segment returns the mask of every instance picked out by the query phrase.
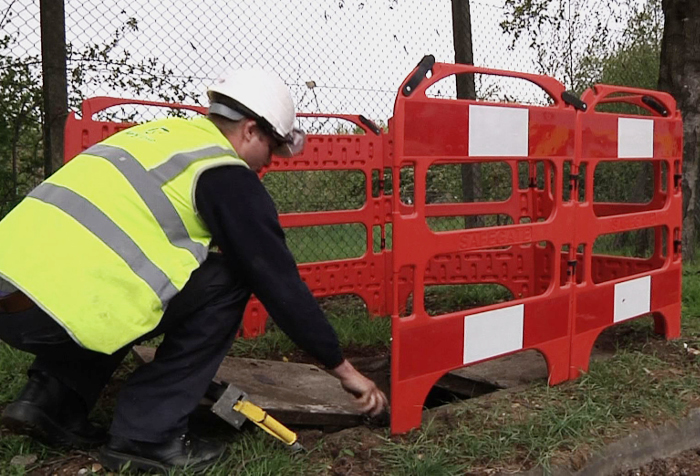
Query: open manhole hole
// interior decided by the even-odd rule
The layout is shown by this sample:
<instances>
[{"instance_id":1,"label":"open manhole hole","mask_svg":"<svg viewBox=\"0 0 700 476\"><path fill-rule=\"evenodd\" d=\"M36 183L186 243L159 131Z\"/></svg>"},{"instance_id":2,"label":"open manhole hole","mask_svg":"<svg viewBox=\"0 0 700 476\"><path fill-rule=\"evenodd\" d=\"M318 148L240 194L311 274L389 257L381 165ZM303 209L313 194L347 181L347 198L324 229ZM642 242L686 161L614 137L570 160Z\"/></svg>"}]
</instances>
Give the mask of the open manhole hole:
<instances>
[{"instance_id":1,"label":"open manhole hole","mask_svg":"<svg viewBox=\"0 0 700 476\"><path fill-rule=\"evenodd\" d=\"M446 374L437 381L427 396L423 407L427 409L447 404L478 397L504 389L511 388L527 384L534 381L547 381L547 368L545 359L538 351L529 350L455 370ZM388 394L390 393L390 357L365 357L352 360L354 366L364 374L375 381L380 388Z\"/></svg>"}]
</instances>

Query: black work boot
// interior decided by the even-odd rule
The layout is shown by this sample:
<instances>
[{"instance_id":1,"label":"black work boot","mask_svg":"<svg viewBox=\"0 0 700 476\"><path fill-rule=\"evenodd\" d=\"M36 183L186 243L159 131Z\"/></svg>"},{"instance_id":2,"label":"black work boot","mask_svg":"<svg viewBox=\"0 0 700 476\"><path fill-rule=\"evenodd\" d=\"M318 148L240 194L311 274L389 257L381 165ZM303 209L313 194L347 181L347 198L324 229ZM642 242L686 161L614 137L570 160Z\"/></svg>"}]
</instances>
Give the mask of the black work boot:
<instances>
[{"instance_id":1,"label":"black work boot","mask_svg":"<svg viewBox=\"0 0 700 476\"><path fill-rule=\"evenodd\" d=\"M31 373L29 380L16 400L7 406L0 419L0 423L15 433L27 435L49 446L59 447L94 448L103 444L107 438L106 431L89 423L87 419L88 410L82 398L76 393L48 374L39 371Z\"/></svg>"},{"instance_id":2,"label":"black work boot","mask_svg":"<svg viewBox=\"0 0 700 476\"><path fill-rule=\"evenodd\" d=\"M226 449L224 444L203 440L193 435L183 435L162 443L143 442L114 436L110 437L108 443L100 449L99 460L104 467L113 471L118 471L129 463L129 470L154 471L165 473L173 469L181 469L186 468L193 471L201 471L217 462Z\"/></svg>"}]
</instances>

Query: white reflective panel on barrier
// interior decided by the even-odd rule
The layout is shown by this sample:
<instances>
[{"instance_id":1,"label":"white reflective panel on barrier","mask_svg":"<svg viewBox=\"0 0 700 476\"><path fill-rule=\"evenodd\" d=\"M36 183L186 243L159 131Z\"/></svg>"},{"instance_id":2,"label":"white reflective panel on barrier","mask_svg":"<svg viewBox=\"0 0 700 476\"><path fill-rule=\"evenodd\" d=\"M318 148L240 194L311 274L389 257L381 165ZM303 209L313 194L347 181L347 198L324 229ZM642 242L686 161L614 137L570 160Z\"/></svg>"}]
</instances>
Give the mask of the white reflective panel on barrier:
<instances>
[{"instance_id":1,"label":"white reflective panel on barrier","mask_svg":"<svg viewBox=\"0 0 700 476\"><path fill-rule=\"evenodd\" d=\"M464 340L463 363L467 364L523 348L524 304L509 307L466 316L464 322Z\"/></svg>"},{"instance_id":2,"label":"white reflective panel on barrier","mask_svg":"<svg viewBox=\"0 0 700 476\"><path fill-rule=\"evenodd\" d=\"M529 110L525 108L518 108L490 106L469 105L469 156L489 156L524 157L528 155L529 133Z\"/></svg>"},{"instance_id":3,"label":"white reflective panel on barrier","mask_svg":"<svg viewBox=\"0 0 700 476\"><path fill-rule=\"evenodd\" d=\"M618 118L618 158L653 158L653 145L654 121L650 119Z\"/></svg>"},{"instance_id":4,"label":"white reflective panel on barrier","mask_svg":"<svg viewBox=\"0 0 700 476\"><path fill-rule=\"evenodd\" d=\"M650 312L651 275L644 277L620 283L615 285L614 306L614 322L618 322Z\"/></svg>"}]
</instances>

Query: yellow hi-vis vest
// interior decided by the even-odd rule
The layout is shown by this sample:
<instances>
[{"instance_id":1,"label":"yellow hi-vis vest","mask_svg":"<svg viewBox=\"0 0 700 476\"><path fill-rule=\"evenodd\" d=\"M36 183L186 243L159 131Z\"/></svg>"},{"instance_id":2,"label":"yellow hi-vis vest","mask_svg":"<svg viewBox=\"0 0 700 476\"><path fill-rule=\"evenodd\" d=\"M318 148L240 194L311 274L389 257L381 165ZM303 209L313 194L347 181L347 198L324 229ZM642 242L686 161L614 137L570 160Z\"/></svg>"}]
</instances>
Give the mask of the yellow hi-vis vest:
<instances>
[{"instance_id":1,"label":"yellow hi-vis vest","mask_svg":"<svg viewBox=\"0 0 700 476\"><path fill-rule=\"evenodd\" d=\"M247 166L214 124L206 118L188 119L171 118L132 127L110 137L77 156L34 190L0 222L0 276L21 290L66 329L73 339L85 348L109 354L154 329L158 324L170 299L178 293L207 256L211 235L196 211L194 196L198 176L207 169L228 164Z\"/></svg>"}]
</instances>

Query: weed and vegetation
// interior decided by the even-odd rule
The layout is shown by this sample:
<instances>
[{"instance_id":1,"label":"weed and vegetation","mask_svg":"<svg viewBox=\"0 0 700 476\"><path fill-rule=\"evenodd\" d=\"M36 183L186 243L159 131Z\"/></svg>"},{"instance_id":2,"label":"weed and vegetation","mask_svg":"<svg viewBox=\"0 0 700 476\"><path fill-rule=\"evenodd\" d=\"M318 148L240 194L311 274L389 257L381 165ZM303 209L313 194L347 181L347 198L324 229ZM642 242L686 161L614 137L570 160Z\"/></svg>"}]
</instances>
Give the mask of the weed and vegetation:
<instances>
[{"instance_id":1,"label":"weed and vegetation","mask_svg":"<svg viewBox=\"0 0 700 476\"><path fill-rule=\"evenodd\" d=\"M700 361L693 350L700 348L700 265L685 266L683 281L683 338L668 342L653 332L652 318L638 319L606 330L606 343L615 353L610 360L592 362L588 373L577 380L553 387L541 380L517 391L504 391L427 410L423 427L401 436L390 436L388 429L360 427L335 433L323 433L319 430L300 429L300 437L308 452L292 455L280 444L254 427L245 427L239 434L212 417L197 415L197 429L206 436L221 438L229 442L229 455L208 473L213 475L370 474L416 475L487 474L497 468L512 471L539 465L546 468L556 464L580 465L591 452L606 442L662 422L679 418L700 404ZM0 429L0 473L11 475L78 474L105 474L92 453L54 451L24 437L13 436ZM390 336L389 318L369 319L359 301L343 298L324 302L323 306L337 330L344 346L369 352L388 353ZM233 355L298 360L304 358L281 332L272 327L259 339L237 341L232 350ZM24 373L30 362L29 356L0 344L0 407L4 407L14 397L26 380ZM107 425L116 392L135 363L129 357L105 393L93 417L99 422ZM455 300L459 307L475 298L442 289L437 294L441 301ZM503 298L495 289L483 289L484 297L494 299Z\"/></svg>"},{"instance_id":2,"label":"weed and vegetation","mask_svg":"<svg viewBox=\"0 0 700 476\"><path fill-rule=\"evenodd\" d=\"M321 301L321 305L338 336L341 346L351 355L358 356L369 355L374 356L388 354L390 346L391 332L391 324L390 319L381 317L369 318L363 303L360 299L352 296L342 296L335 299L326 299ZM283 333L270 320L266 333L254 339L240 339L234 343L229 355L241 357L283 359L297 361L308 359L287 336Z\"/></svg>"}]
</instances>

